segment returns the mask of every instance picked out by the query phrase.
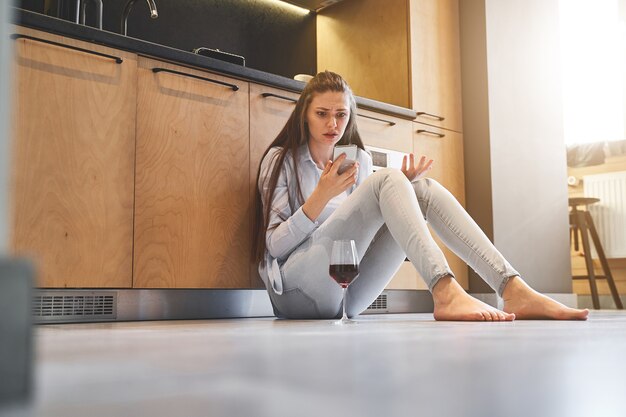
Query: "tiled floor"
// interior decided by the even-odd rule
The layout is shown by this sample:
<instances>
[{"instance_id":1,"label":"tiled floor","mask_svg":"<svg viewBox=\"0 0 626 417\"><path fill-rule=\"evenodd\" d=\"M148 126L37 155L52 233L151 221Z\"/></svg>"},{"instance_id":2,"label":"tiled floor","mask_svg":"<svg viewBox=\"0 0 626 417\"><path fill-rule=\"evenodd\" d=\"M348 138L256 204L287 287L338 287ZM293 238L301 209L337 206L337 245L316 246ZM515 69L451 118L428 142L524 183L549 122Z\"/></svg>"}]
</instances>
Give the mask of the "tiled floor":
<instances>
[{"instance_id":1,"label":"tiled floor","mask_svg":"<svg viewBox=\"0 0 626 417\"><path fill-rule=\"evenodd\" d=\"M274 416L484 416L626 416L626 312L594 311L587 322L518 321L511 323L480 323L434 322L431 314L364 316L356 326L338 327L324 321L287 321L270 319L152 322L41 326L37 328L36 394L32 415L49 417L96 416Z\"/></svg>"}]
</instances>

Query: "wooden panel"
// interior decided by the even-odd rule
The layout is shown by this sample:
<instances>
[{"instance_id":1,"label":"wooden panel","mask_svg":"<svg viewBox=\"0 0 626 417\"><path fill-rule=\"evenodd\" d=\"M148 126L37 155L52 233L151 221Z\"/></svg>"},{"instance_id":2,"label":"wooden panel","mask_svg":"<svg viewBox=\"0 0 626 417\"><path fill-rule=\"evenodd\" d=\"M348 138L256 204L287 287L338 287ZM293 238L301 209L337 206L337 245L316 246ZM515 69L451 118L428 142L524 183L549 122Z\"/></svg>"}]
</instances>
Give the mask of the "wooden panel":
<instances>
[{"instance_id":1,"label":"wooden panel","mask_svg":"<svg viewBox=\"0 0 626 417\"><path fill-rule=\"evenodd\" d=\"M431 126L418 123L413 123L414 145L414 152L417 156L426 155L435 161L429 175L444 185L464 206L465 202L464 171L463 148L463 137L461 133L441 129Z\"/></svg>"},{"instance_id":2,"label":"wooden panel","mask_svg":"<svg viewBox=\"0 0 626 417\"><path fill-rule=\"evenodd\" d=\"M428 288L426 284L416 270L412 263L407 261L403 263L398 272L394 276L385 289L421 290L427 290Z\"/></svg>"},{"instance_id":3,"label":"wooden panel","mask_svg":"<svg viewBox=\"0 0 626 417\"><path fill-rule=\"evenodd\" d=\"M250 88L250 181L251 221L254 221L256 186L258 170L264 152L284 126L295 107L295 102L283 98L297 100L300 95L278 89L251 83ZM264 287L258 272L257 264L251 263L250 270L251 287L260 288ZM264 93L274 94L281 97L262 97Z\"/></svg>"},{"instance_id":4,"label":"wooden panel","mask_svg":"<svg viewBox=\"0 0 626 417\"><path fill-rule=\"evenodd\" d=\"M248 83L205 72L193 70L140 57L138 73L136 207L135 221L134 288L244 288L249 286L250 223L249 218L249 160ZM238 92L219 84L164 72L153 73L155 66L239 85Z\"/></svg>"},{"instance_id":5,"label":"wooden panel","mask_svg":"<svg viewBox=\"0 0 626 417\"><path fill-rule=\"evenodd\" d=\"M362 116L357 116L357 125L364 144L371 146L394 150L407 153L412 152L412 125L411 121L362 109L358 109L357 114ZM382 120L374 120L367 117L373 117ZM392 125L386 121L396 123Z\"/></svg>"},{"instance_id":6,"label":"wooden panel","mask_svg":"<svg viewBox=\"0 0 626 417\"><path fill-rule=\"evenodd\" d=\"M418 121L462 132L461 87L459 21L458 0L410 0L410 32L412 108L418 112L423 112L444 117L446 120L440 121L430 115L418 116Z\"/></svg>"},{"instance_id":7,"label":"wooden panel","mask_svg":"<svg viewBox=\"0 0 626 417\"><path fill-rule=\"evenodd\" d=\"M361 0L343 2L323 10L317 15L317 55L318 71L329 70L339 73L346 79L357 95L405 107L410 107L408 45L408 19L407 0Z\"/></svg>"},{"instance_id":8,"label":"wooden panel","mask_svg":"<svg viewBox=\"0 0 626 417\"><path fill-rule=\"evenodd\" d=\"M414 153L419 156L425 155L434 160L433 167L428 176L438 181L452 193L463 206L465 205L464 171L463 156L463 139L462 134L419 123L413 123L414 139ZM465 262L452 253L433 232L436 241L444 253L459 283L466 289L468 288L468 268Z\"/></svg>"},{"instance_id":9,"label":"wooden panel","mask_svg":"<svg viewBox=\"0 0 626 417\"><path fill-rule=\"evenodd\" d=\"M14 138L12 181L12 249L15 254L32 256L38 267L37 287L131 287L132 265L134 140L136 83L136 55L24 28L15 28L16 32L121 57L124 63L116 64L114 60L27 39L16 40L13 60L14 82L13 132Z\"/></svg>"}]
</instances>

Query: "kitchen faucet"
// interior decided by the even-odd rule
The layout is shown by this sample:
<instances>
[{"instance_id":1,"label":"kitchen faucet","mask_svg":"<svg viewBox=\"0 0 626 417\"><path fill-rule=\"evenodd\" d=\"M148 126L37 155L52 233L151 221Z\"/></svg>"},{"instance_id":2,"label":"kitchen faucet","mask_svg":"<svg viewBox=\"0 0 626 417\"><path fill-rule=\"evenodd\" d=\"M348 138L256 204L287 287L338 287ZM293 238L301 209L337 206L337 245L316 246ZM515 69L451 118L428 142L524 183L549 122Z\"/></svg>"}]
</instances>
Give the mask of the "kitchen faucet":
<instances>
[{"instance_id":1,"label":"kitchen faucet","mask_svg":"<svg viewBox=\"0 0 626 417\"><path fill-rule=\"evenodd\" d=\"M126 36L127 34L127 22L128 16L132 8L132 7L136 0L128 0L126 3L121 20L121 33ZM155 2L154 0L146 0L150 9L150 17L155 20L158 16L158 13Z\"/></svg>"},{"instance_id":2,"label":"kitchen faucet","mask_svg":"<svg viewBox=\"0 0 626 417\"><path fill-rule=\"evenodd\" d=\"M86 17L86 10L87 0L76 0L76 15L75 22L85 25ZM96 4L97 10L97 14L98 28L101 29L103 28L102 20L102 16L103 4L102 0L93 0Z\"/></svg>"}]
</instances>

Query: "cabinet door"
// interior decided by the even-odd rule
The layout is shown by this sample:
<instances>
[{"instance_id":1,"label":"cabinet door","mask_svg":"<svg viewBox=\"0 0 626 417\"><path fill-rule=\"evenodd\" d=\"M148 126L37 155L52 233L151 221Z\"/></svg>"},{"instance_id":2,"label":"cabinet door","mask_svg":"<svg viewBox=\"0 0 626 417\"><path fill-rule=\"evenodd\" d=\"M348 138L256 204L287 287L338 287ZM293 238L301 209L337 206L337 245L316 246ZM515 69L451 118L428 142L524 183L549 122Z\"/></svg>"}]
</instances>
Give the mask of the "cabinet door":
<instances>
[{"instance_id":1,"label":"cabinet door","mask_svg":"<svg viewBox=\"0 0 626 417\"><path fill-rule=\"evenodd\" d=\"M249 212L249 146L248 83L213 74L140 57L138 64L137 140L135 220L134 288L245 288L249 286L250 229Z\"/></svg>"},{"instance_id":2,"label":"cabinet door","mask_svg":"<svg viewBox=\"0 0 626 417\"><path fill-rule=\"evenodd\" d=\"M257 185L256 185L259 166L264 152L282 129L293 111L299 94L256 84L250 84L250 181L251 221L254 221L256 209L255 200ZM262 288L263 284L258 274L258 266L252 262L250 271L251 287Z\"/></svg>"},{"instance_id":3,"label":"cabinet door","mask_svg":"<svg viewBox=\"0 0 626 417\"><path fill-rule=\"evenodd\" d=\"M413 123L414 133L414 151L417 156L426 155L435 161L428 176L434 178L449 190L463 206L465 202L464 171L463 148L463 138L462 134L419 123Z\"/></svg>"},{"instance_id":4,"label":"cabinet door","mask_svg":"<svg viewBox=\"0 0 626 417\"><path fill-rule=\"evenodd\" d=\"M357 109L357 123L360 135L365 145L398 151L408 153L412 151L411 121L363 109Z\"/></svg>"},{"instance_id":5,"label":"cabinet door","mask_svg":"<svg viewBox=\"0 0 626 417\"><path fill-rule=\"evenodd\" d=\"M38 268L37 287L130 287L132 282L133 191L136 79L136 55L25 28L15 28L16 33L33 37L15 39L13 64L14 81L12 183L12 250L17 254L32 257ZM124 62L118 63L114 58L90 53L90 51L120 57ZM62 45L78 47L85 50L68 49ZM61 45L49 44L46 39Z\"/></svg>"},{"instance_id":6,"label":"cabinet door","mask_svg":"<svg viewBox=\"0 0 626 417\"><path fill-rule=\"evenodd\" d=\"M418 114L417 121L461 132L462 130L461 89L460 56L459 17L458 0L410 0L410 39L412 107Z\"/></svg>"},{"instance_id":7,"label":"cabinet door","mask_svg":"<svg viewBox=\"0 0 626 417\"><path fill-rule=\"evenodd\" d=\"M356 95L397 105L403 107L410 107L410 90L408 86L410 74L408 47L408 7L407 0L359 0L341 2L320 11L316 16L317 34L317 65L319 71L329 70L341 74L348 82Z\"/></svg>"},{"instance_id":8,"label":"cabinet door","mask_svg":"<svg viewBox=\"0 0 626 417\"><path fill-rule=\"evenodd\" d=\"M436 180L449 190L464 207L465 203L464 173L463 154L463 138L460 133L449 131L418 123L414 123L414 151L417 156L425 155L434 160L433 166L428 176ZM433 233L435 239L443 251L458 281L464 288L468 288L468 268L466 264L449 250Z\"/></svg>"}]
</instances>

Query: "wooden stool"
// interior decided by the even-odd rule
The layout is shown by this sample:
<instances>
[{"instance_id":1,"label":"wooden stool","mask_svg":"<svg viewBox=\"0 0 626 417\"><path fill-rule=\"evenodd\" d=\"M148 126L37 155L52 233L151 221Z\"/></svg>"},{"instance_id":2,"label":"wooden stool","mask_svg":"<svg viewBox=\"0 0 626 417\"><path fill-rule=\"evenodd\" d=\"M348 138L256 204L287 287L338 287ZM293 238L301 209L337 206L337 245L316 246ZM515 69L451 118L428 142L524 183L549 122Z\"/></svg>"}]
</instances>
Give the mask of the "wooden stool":
<instances>
[{"instance_id":1,"label":"wooden stool","mask_svg":"<svg viewBox=\"0 0 626 417\"><path fill-rule=\"evenodd\" d=\"M586 207L587 206L599 202L599 198L569 198L569 206L571 207L570 216L570 226L573 234L575 250L578 250L578 231L580 231L587 272L587 275L577 276L571 277L574 279L589 279L594 310L600 308L596 279L606 279L614 301L618 309L624 309L621 301L597 232L591 216ZM604 274L605 275L595 275L591 253L589 235L590 235L599 258ZM586 210L579 210L578 206L584 206Z\"/></svg>"}]
</instances>

